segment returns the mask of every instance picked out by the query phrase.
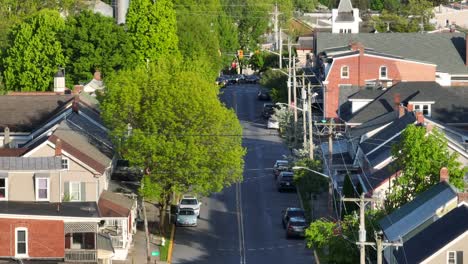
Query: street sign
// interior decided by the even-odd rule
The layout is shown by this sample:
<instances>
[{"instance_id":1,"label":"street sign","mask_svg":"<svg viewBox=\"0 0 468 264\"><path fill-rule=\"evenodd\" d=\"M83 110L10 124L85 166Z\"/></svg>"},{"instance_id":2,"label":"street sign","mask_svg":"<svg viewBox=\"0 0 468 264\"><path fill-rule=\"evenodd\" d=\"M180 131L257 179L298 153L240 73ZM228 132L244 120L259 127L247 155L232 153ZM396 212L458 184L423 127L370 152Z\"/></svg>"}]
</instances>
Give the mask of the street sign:
<instances>
[{"instance_id":1,"label":"street sign","mask_svg":"<svg viewBox=\"0 0 468 264\"><path fill-rule=\"evenodd\" d=\"M151 254L151 256L159 256L160 252L158 251L152 251Z\"/></svg>"}]
</instances>

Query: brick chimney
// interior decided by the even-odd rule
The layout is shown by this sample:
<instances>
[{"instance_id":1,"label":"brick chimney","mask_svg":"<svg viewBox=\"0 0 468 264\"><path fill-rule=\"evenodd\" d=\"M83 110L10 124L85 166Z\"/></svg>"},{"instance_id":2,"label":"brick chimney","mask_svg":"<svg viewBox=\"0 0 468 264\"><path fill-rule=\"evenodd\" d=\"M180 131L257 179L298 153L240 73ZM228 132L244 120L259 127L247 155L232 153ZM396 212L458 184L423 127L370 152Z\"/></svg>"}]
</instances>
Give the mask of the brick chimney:
<instances>
[{"instance_id":1,"label":"brick chimney","mask_svg":"<svg viewBox=\"0 0 468 264\"><path fill-rule=\"evenodd\" d=\"M350 45L351 50L355 51L359 51L361 56L362 55L364 54L364 47L362 43L358 42L352 42Z\"/></svg>"},{"instance_id":2,"label":"brick chimney","mask_svg":"<svg viewBox=\"0 0 468 264\"><path fill-rule=\"evenodd\" d=\"M422 112L416 112L416 118L417 124L419 124L423 125L424 123L424 116Z\"/></svg>"},{"instance_id":3,"label":"brick chimney","mask_svg":"<svg viewBox=\"0 0 468 264\"><path fill-rule=\"evenodd\" d=\"M399 118L403 117L405 114L405 110L404 106L400 104L398 107L399 114Z\"/></svg>"},{"instance_id":4,"label":"brick chimney","mask_svg":"<svg viewBox=\"0 0 468 264\"><path fill-rule=\"evenodd\" d=\"M407 107L408 112L413 112L414 110L414 105L413 104L409 104L408 102Z\"/></svg>"},{"instance_id":5,"label":"brick chimney","mask_svg":"<svg viewBox=\"0 0 468 264\"><path fill-rule=\"evenodd\" d=\"M399 109L401 101L401 95L399 93L395 93L397 94L394 94L394 107L395 111L399 111Z\"/></svg>"},{"instance_id":6,"label":"brick chimney","mask_svg":"<svg viewBox=\"0 0 468 264\"><path fill-rule=\"evenodd\" d=\"M83 88L83 85L75 85L73 89L73 94L80 94L83 90L84 86Z\"/></svg>"},{"instance_id":7,"label":"brick chimney","mask_svg":"<svg viewBox=\"0 0 468 264\"><path fill-rule=\"evenodd\" d=\"M94 74L94 77L93 78L98 81L101 81L101 72L98 70L96 70Z\"/></svg>"},{"instance_id":8,"label":"brick chimney","mask_svg":"<svg viewBox=\"0 0 468 264\"><path fill-rule=\"evenodd\" d=\"M463 193L459 193L457 194L458 198L458 203L464 202L468 203L468 193L466 192L461 192Z\"/></svg>"},{"instance_id":9,"label":"brick chimney","mask_svg":"<svg viewBox=\"0 0 468 264\"><path fill-rule=\"evenodd\" d=\"M62 143L60 139L58 138L55 143L55 156L61 156L62 154Z\"/></svg>"},{"instance_id":10,"label":"brick chimney","mask_svg":"<svg viewBox=\"0 0 468 264\"><path fill-rule=\"evenodd\" d=\"M432 131L434 126L432 125L434 124L428 123L426 126L426 132L429 133Z\"/></svg>"},{"instance_id":11,"label":"brick chimney","mask_svg":"<svg viewBox=\"0 0 468 264\"><path fill-rule=\"evenodd\" d=\"M79 96L77 93L74 97L72 104L72 111L76 113L80 112L79 111Z\"/></svg>"},{"instance_id":12,"label":"brick chimney","mask_svg":"<svg viewBox=\"0 0 468 264\"><path fill-rule=\"evenodd\" d=\"M447 182L448 184L449 180L449 173L447 168L446 167L442 167L440 170L440 182Z\"/></svg>"},{"instance_id":13,"label":"brick chimney","mask_svg":"<svg viewBox=\"0 0 468 264\"><path fill-rule=\"evenodd\" d=\"M10 148L11 139L10 136L10 129L7 127L4 128L4 132L3 147L6 148Z\"/></svg>"}]
</instances>

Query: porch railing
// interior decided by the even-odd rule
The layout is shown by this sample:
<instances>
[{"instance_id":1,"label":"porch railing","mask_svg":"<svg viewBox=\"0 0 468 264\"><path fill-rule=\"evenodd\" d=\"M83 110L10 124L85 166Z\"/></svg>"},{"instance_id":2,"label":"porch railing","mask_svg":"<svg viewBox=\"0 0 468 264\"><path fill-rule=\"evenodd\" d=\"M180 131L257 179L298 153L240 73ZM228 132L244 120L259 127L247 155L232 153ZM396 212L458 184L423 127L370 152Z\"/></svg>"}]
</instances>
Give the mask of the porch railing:
<instances>
[{"instance_id":1,"label":"porch railing","mask_svg":"<svg viewBox=\"0 0 468 264\"><path fill-rule=\"evenodd\" d=\"M65 262L86 263L96 263L97 261L97 250L93 250L73 249L66 249L65 252Z\"/></svg>"},{"instance_id":2,"label":"porch railing","mask_svg":"<svg viewBox=\"0 0 468 264\"><path fill-rule=\"evenodd\" d=\"M112 246L115 248L123 248L124 246L123 238L120 234L120 236L114 236L110 235L111 243L112 241Z\"/></svg>"}]
</instances>

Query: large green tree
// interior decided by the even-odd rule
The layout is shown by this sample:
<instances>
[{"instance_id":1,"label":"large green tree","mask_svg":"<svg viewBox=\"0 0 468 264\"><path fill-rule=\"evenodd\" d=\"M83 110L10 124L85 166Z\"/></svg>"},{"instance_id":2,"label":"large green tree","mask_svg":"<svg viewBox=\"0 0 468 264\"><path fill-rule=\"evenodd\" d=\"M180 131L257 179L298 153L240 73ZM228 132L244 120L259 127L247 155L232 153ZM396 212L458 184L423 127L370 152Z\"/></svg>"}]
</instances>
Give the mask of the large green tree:
<instances>
[{"instance_id":1,"label":"large green tree","mask_svg":"<svg viewBox=\"0 0 468 264\"><path fill-rule=\"evenodd\" d=\"M185 62L178 62L168 58L151 65L147 68L138 68L134 70L123 70L107 79L107 93L102 103L102 115L106 123L112 130L113 138L123 157L135 165L145 168L146 174L143 179L141 193L146 198L158 202L162 213L173 197L173 193L183 193L188 191L203 194L219 191L223 188L241 180L242 176L244 150L241 145L242 130L234 112L225 108L218 98L218 92L211 80L201 77L196 70ZM132 128L130 133L128 127Z\"/></svg>"},{"instance_id":2,"label":"large green tree","mask_svg":"<svg viewBox=\"0 0 468 264\"><path fill-rule=\"evenodd\" d=\"M425 191L439 182L440 169L447 166L450 176L450 183L463 191L464 183L463 178L466 171L457 159L458 156L456 152L451 153L448 149L447 141L444 136L438 129L434 128L430 133L426 133L426 129L420 126L410 125L405 130L401 141L392 148L392 155L395 157L396 167L402 169L402 175L396 178L386 201L386 208L392 210L410 201L420 193Z\"/></svg>"},{"instance_id":3,"label":"large green tree","mask_svg":"<svg viewBox=\"0 0 468 264\"><path fill-rule=\"evenodd\" d=\"M150 0L131 0L126 19L126 26L133 45L133 50L137 58L140 63L154 62L165 56L179 56L178 46L177 27L176 15L174 9L173 4L171 0L160 0L156 1Z\"/></svg>"},{"instance_id":4,"label":"large green tree","mask_svg":"<svg viewBox=\"0 0 468 264\"><path fill-rule=\"evenodd\" d=\"M53 82L53 78L59 67L65 65L66 61L58 36L64 31L65 23L59 12L45 9L33 15L14 27L10 32L8 37L9 45L2 57L3 57L3 72L5 84L7 90L22 91L45 91L50 89Z\"/></svg>"},{"instance_id":5,"label":"large green tree","mask_svg":"<svg viewBox=\"0 0 468 264\"><path fill-rule=\"evenodd\" d=\"M104 77L113 71L121 69L132 64L131 43L128 36L122 27L116 25L114 19L97 14L90 11L84 11L77 15L68 17L66 23L66 29L61 36L62 41L62 45L69 62L66 67L67 79L75 84L92 80L94 70L100 70Z\"/></svg>"}]
</instances>

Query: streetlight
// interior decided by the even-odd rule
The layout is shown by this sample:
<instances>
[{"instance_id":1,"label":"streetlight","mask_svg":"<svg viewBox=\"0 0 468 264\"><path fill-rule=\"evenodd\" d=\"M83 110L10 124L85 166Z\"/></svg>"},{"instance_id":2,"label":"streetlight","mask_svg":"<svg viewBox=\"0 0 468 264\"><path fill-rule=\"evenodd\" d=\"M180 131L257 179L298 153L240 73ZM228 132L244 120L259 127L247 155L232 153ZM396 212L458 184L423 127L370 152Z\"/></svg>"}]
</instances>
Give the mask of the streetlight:
<instances>
[{"instance_id":1,"label":"streetlight","mask_svg":"<svg viewBox=\"0 0 468 264\"><path fill-rule=\"evenodd\" d=\"M289 105L285 103L281 103L279 102L275 104L280 106L282 105L290 107L295 108L301 111L305 111L305 110L298 107L294 105Z\"/></svg>"},{"instance_id":2,"label":"streetlight","mask_svg":"<svg viewBox=\"0 0 468 264\"><path fill-rule=\"evenodd\" d=\"M291 169L296 170L298 170L303 169L317 174L328 179L329 179L328 202L328 212L331 217L332 214L332 204L333 186L333 180L330 176L317 171L311 169L306 167L299 166L295 166Z\"/></svg>"}]
</instances>

